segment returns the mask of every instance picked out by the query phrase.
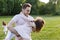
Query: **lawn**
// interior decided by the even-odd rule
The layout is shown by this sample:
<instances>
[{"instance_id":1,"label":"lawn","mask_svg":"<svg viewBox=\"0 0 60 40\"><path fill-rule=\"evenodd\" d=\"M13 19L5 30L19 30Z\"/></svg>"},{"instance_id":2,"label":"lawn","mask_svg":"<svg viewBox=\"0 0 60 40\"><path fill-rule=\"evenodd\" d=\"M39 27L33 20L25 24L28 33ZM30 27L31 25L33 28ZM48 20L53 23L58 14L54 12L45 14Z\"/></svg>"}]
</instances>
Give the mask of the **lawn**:
<instances>
[{"instance_id":1,"label":"lawn","mask_svg":"<svg viewBox=\"0 0 60 40\"><path fill-rule=\"evenodd\" d=\"M43 17L46 22L46 23L42 29L39 33L32 33L32 39L35 40L60 40L60 16L48 16L50 17L46 16L40 16ZM2 21L5 21L7 23L10 21L13 16L0 16L0 40L3 40L5 36L3 30L2 25ZM33 16L34 18L38 16Z\"/></svg>"}]
</instances>

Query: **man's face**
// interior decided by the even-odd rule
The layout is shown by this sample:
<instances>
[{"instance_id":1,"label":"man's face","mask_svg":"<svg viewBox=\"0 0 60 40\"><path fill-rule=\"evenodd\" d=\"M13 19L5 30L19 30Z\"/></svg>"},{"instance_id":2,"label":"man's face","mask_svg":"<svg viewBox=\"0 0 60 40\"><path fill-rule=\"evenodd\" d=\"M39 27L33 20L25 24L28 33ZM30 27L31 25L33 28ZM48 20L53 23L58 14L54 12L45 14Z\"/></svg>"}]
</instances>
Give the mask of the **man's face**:
<instances>
[{"instance_id":1,"label":"man's face","mask_svg":"<svg viewBox=\"0 0 60 40\"><path fill-rule=\"evenodd\" d=\"M26 9L24 9L24 13L27 17L30 13L31 9L31 7L26 7Z\"/></svg>"}]
</instances>

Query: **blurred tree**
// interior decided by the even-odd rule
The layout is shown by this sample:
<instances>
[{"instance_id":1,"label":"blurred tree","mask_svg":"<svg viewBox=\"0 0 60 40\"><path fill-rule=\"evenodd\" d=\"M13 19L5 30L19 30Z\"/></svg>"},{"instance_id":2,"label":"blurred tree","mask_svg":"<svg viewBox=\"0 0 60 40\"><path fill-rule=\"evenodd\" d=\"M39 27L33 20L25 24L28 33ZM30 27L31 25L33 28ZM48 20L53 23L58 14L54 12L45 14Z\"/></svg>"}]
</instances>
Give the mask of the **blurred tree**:
<instances>
[{"instance_id":1,"label":"blurred tree","mask_svg":"<svg viewBox=\"0 0 60 40\"><path fill-rule=\"evenodd\" d=\"M46 3L41 2L38 0L0 0L0 15L13 15L18 14L21 10L21 4L28 3L32 4L32 8L31 13L33 15L48 15L46 14L51 15L60 15L60 0L50 0L49 3L45 4Z\"/></svg>"},{"instance_id":2,"label":"blurred tree","mask_svg":"<svg viewBox=\"0 0 60 40\"><path fill-rule=\"evenodd\" d=\"M48 4L46 4L46 6L48 10L46 11L50 11L46 14L55 15L56 13L56 2L55 4L56 0L50 0Z\"/></svg>"},{"instance_id":3,"label":"blurred tree","mask_svg":"<svg viewBox=\"0 0 60 40\"><path fill-rule=\"evenodd\" d=\"M19 13L21 10L21 4L25 2L25 0L0 0L0 15L13 15Z\"/></svg>"},{"instance_id":4,"label":"blurred tree","mask_svg":"<svg viewBox=\"0 0 60 40\"><path fill-rule=\"evenodd\" d=\"M21 4L25 3L26 0L14 0L14 7L12 13L17 14L21 11Z\"/></svg>"},{"instance_id":5,"label":"blurred tree","mask_svg":"<svg viewBox=\"0 0 60 40\"><path fill-rule=\"evenodd\" d=\"M52 11L53 15L59 15L58 12L60 10L59 7L59 3L60 1L58 0L50 0L49 4L50 3L52 5L53 9Z\"/></svg>"},{"instance_id":6,"label":"blurred tree","mask_svg":"<svg viewBox=\"0 0 60 40\"><path fill-rule=\"evenodd\" d=\"M60 0L57 0L56 9L56 15L60 15Z\"/></svg>"},{"instance_id":7,"label":"blurred tree","mask_svg":"<svg viewBox=\"0 0 60 40\"><path fill-rule=\"evenodd\" d=\"M0 15L3 15L5 13L6 15L7 9L7 3L6 5L7 0L0 0Z\"/></svg>"}]
</instances>

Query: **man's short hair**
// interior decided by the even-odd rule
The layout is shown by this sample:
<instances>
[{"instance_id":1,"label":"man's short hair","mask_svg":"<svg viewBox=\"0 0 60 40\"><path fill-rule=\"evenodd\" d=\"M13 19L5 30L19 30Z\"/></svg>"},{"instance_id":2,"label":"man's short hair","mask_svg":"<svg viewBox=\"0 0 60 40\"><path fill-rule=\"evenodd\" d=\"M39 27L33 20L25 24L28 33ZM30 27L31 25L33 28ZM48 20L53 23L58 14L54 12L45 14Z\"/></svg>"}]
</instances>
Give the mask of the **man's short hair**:
<instances>
[{"instance_id":1,"label":"man's short hair","mask_svg":"<svg viewBox=\"0 0 60 40\"><path fill-rule=\"evenodd\" d=\"M22 5L22 9L26 9L26 7L31 7L33 6L29 3L26 3Z\"/></svg>"}]
</instances>

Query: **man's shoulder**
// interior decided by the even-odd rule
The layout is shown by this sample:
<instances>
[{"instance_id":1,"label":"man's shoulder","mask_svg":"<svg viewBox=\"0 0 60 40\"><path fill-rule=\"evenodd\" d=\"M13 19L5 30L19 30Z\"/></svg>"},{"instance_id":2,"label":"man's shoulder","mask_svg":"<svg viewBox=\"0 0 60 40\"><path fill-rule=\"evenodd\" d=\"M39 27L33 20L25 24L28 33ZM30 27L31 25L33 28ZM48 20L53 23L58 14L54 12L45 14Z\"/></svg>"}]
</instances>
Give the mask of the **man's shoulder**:
<instances>
[{"instance_id":1,"label":"man's shoulder","mask_svg":"<svg viewBox=\"0 0 60 40\"><path fill-rule=\"evenodd\" d=\"M30 18L34 19L33 16L29 15L29 19Z\"/></svg>"},{"instance_id":2,"label":"man's shoulder","mask_svg":"<svg viewBox=\"0 0 60 40\"><path fill-rule=\"evenodd\" d=\"M29 17L34 17L30 15L29 15Z\"/></svg>"},{"instance_id":3,"label":"man's shoulder","mask_svg":"<svg viewBox=\"0 0 60 40\"><path fill-rule=\"evenodd\" d=\"M13 17L19 17L20 15L21 14L17 14Z\"/></svg>"}]
</instances>

